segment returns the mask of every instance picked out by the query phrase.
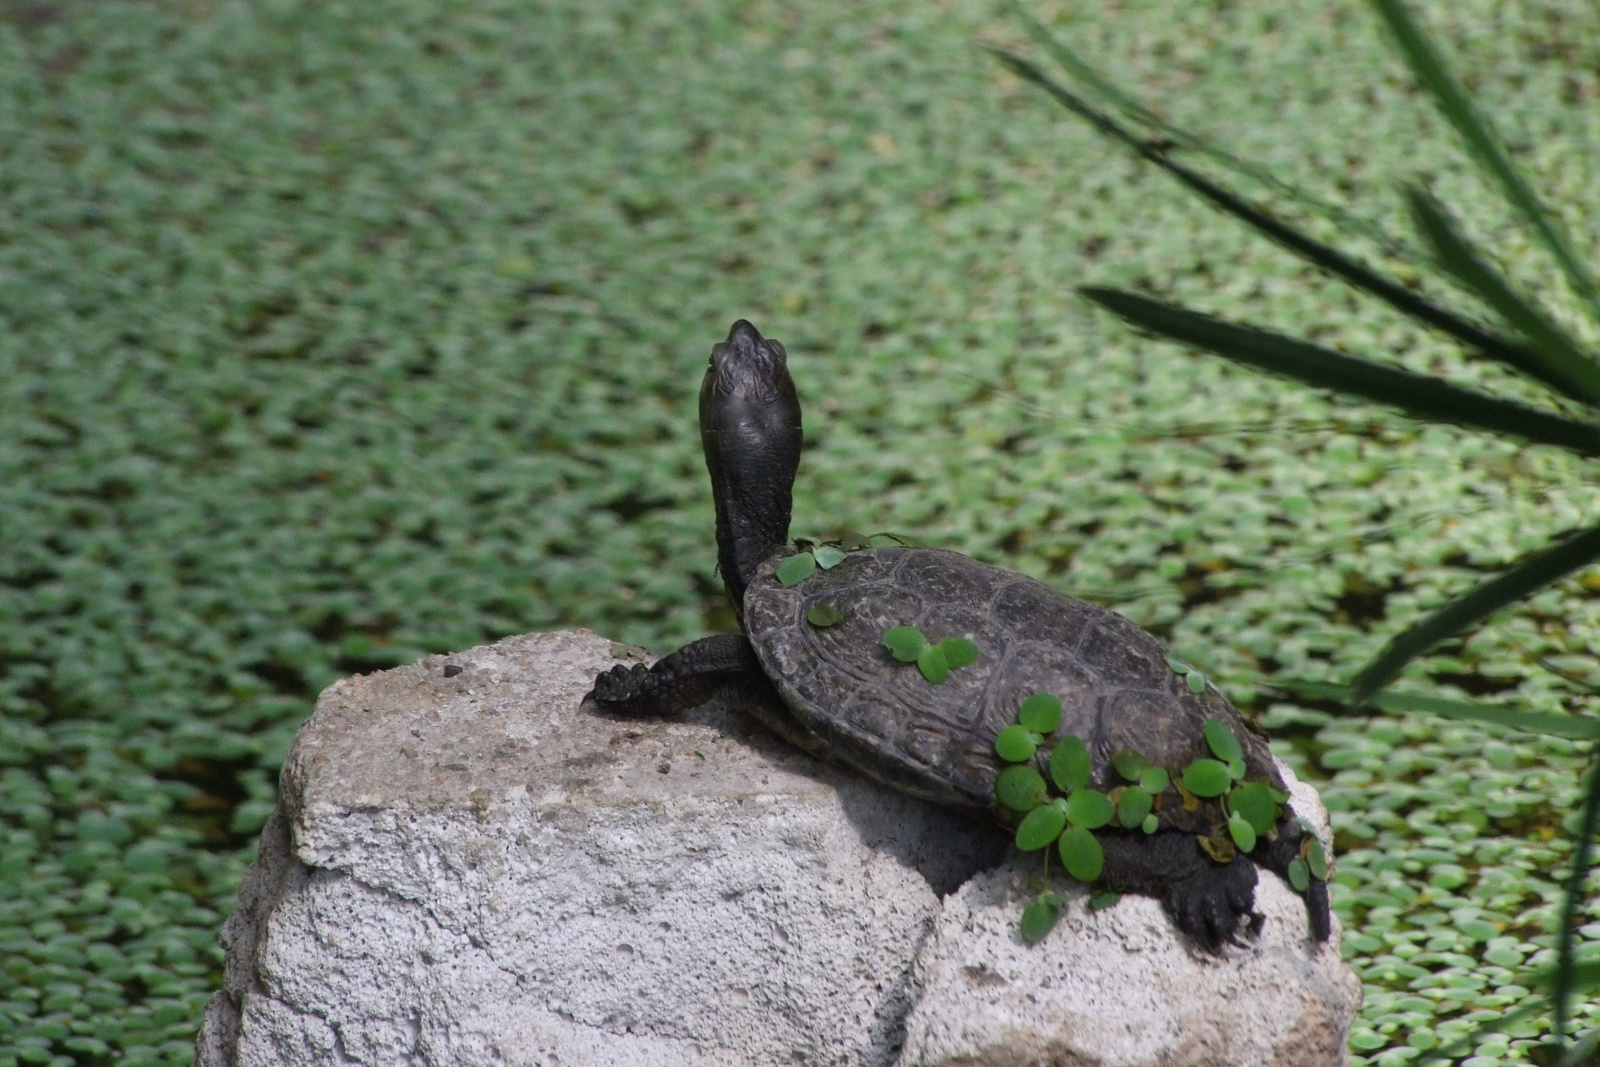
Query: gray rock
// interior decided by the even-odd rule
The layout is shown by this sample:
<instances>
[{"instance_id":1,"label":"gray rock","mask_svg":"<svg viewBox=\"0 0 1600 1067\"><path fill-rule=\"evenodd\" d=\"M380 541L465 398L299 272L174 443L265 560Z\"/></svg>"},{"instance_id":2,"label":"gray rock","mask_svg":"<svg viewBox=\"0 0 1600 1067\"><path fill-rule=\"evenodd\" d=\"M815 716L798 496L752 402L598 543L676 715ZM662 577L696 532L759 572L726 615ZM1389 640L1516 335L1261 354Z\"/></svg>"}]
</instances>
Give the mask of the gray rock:
<instances>
[{"instance_id":1,"label":"gray rock","mask_svg":"<svg viewBox=\"0 0 1600 1067\"><path fill-rule=\"evenodd\" d=\"M671 723L610 720L577 709L596 672L633 653L588 632L532 635L333 685L299 734L284 771L282 797L225 931L226 978L207 1010L196 1061L208 1067L267 1064L477 1065L869 1065L908 1064L1338 1064L1360 989L1329 947L1308 959L1301 903L1269 874L1257 894L1268 921L1257 945L1219 962L1189 952L1151 900L1133 897L1092 916L1076 905L1042 946L1023 947L1014 930L1034 856L983 872L1006 856L999 833L815 762L735 715L710 707ZM1234 1002L1252 997L1266 1008L1257 1014Z\"/></svg>"}]
</instances>

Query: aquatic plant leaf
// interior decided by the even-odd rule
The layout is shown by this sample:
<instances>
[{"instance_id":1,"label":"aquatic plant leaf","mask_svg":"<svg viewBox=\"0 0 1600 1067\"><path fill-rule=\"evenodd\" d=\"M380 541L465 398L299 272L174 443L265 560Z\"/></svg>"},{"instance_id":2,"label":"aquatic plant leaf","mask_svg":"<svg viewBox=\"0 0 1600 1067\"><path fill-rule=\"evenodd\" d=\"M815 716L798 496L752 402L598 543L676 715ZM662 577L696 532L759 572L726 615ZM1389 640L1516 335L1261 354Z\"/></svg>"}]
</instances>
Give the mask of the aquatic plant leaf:
<instances>
[{"instance_id":1,"label":"aquatic plant leaf","mask_svg":"<svg viewBox=\"0 0 1600 1067\"><path fill-rule=\"evenodd\" d=\"M1247 820L1258 835L1267 833L1278 822L1279 810L1270 787L1261 782L1247 782L1236 786L1228 793L1227 804L1230 813Z\"/></svg>"},{"instance_id":2,"label":"aquatic plant leaf","mask_svg":"<svg viewBox=\"0 0 1600 1067\"><path fill-rule=\"evenodd\" d=\"M1067 814L1058 805L1047 804L1037 807L1026 816L1019 825L1015 837L1016 846L1023 851L1039 850L1046 847L1055 841L1067 824Z\"/></svg>"},{"instance_id":3,"label":"aquatic plant leaf","mask_svg":"<svg viewBox=\"0 0 1600 1067\"><path fill-rule=\"evenodd\" d=\"M831 545L818 545L812 552L818 566L824 569L831 569L846 558L846 553L842 548Z\"/></svg>"},{"instance_id":4,"label":"aquatic plant leaf","mask_svg":"<svg viewBox=\"0 0 1600 1067\"><path fill-rule=\"evenodd\" d=\"M1124 749L1115 754L1112 758L1112 765L1122 777L1132 782L1139 782L1141 776L1150 766L1148 760L1140 754L1130 749Z\"/></svg>"},{"instance_id":5,"label":"aquatic plant leaf","mask_svg":"<svg viewBox=\"0 0 1600 1067\"><path fill-rule=\"evenodd\" d=\"M1156 832L1159 827L1159 819L1154 813L1146 816L1141 825L1143 832L1148 835Z\"/></svg>"},{"instance_id":6,"label":"aquatic plant leaf","mask_svg":"<svg viewBox=\"0 0 1600 1067\"><path fill-rule=\"evenodd\" d=\"M969 665L978 659L979 653L977 645L969 639L960 637L952 637L941 640L934 647L940 651L949 669L956 669ZM1049 731L1036 731L1043 733Z\"/></svg>"},{"instance_id":7,"label":"aquatic plant leaf","mask_svg":"<svg viewBox=\"0 0 1600 1067\"><path fill-rule=\"evenodd\" d=\"M811 552L803 552L785 559L775 568L775 576L784 587L793 587L813 575L817 568L817 561Z\"/></svg>"},{"instance_id":8,"label":"aquatic plant leaf","mask_svg":"<svg viewBox=\"0 0 1600 1067\"><path fill-rule=\"evenodd\" d=\"M1162 767L1150 767L1140 775L1139 784L1142 788L1153 795L1157 795L1165 791L1170 784L1170 774Z\"/></svg>"},{"instance_id":9,"label":"aquatic plant leaf","mask_svg":"<svg viewBox=\"0 0 1600 1067\"><path fill-rule=\"evenodd\" d=\"M948 674L948 666L943 653L939 646L930 645L923 648L917 658L917 666L927 681L933 684L943 683Z\"/></svg>"},{"instance_id":10,"label":"aquatic plant leaf","mask_svg":"<svg viewBox=\"0 0 1600 1067\"><path fill-rule=\"evenodd\" d=\"M1074 825L1089 830L1097 829L1109 823L1115 815L1115 807L1107 796L1099 791L1085 788L1076 790L1066 801L1066 818Z\"/></svg>"},{"instance_id":11,"label":"aquatic plant leaf","mask_svg":"<svg viewBox=\"0 0 1600 1067\"><path fill-rule=\"evenodd\" d=\"M1195 760L1185 771L1182 780L1184 786L1197 797L1207 798L1219 796L1228 790L1232 782L1227 767L1219 761L1207 759Z\"/></svg>"},{"instance_id":12,"label":"aquatic plant leaf","mask_svg":"<svg viewBox=\"0 0 1600 1067\"><path fill-rule=\"evenodd\" d=\"M1124 829L1131 829L1142 824L1146 816L1150 814L1153 804L1153 798L1149 792L1138 786L1131 786L1124 790L1117 803L1117 820Z\"/></svg>"},{"instance_id":13,"label":"aquatic plant leaf","mask_svg":"<svg viewBox=\"0 0 1600 1067\"><path fill-rule=\"evenodd\" d=\"M1051 755L1050 770L1052 779L1058 788L1067 793L1086 787L1091 773L1091 758L1083 741L1075 736L1070 735L1059 739Z\"/></svg>"},{"instance_id":14,"label":"aquatic plant leaf","mask_svg":"<svg viewBox=\"0 0 1600 1067\"><path fill-rule=\"evenodd\" d=\"M1060 919L1060 909L1053 894L1046 894L1024 908L1019 933L1024 941L1031 944L1040 940L1052 930Z\"/></svg>"},{"instance_id":15,"label":"aquatic plant leaf","mask_svg":"<svg viewBox=\"0 0 1600 1067\"><path fill-rule=\"evenodd\" d=\"M1088 905L1090 912L1097 912L1113 906L1120 901L1122 893L1108 890L1094 893L1089 900Z\"/></svg>"},{"instance_id":16,"label":"aquatic plant leaf","mask_svg":"<svg viewBox=\"0 0 1600 1067\"><path fill-rule=\"evenodd\" d=\"M1054 731L1059 724L1063 709L1058 699L1051 693L1036 693L1025 700L1020 707L1018 713L1018 721L1033 731L1042 735L1047 735Z\"/></svg>"},{"instance_id":17,"label":"aquatic plant leaf","mask_svg":"<svg viewBox=\"0 0 1600 1067\"><path fill-rule=\"evenodd\" d=\"M1305 858L1311 875L1319 881L1326 881L1328 874L1327 857L1321 842L1317 838L1313 837L1307 842Z\"/></svg>"},{"instance_id":18,"label":"aquatic plant leaf","mask_svg":"<svg viewBox=\"0 0 1600 1067\"><path fill-rule=\"evenodd\" d=\"M1219 760L1226 762L1241 758L1243 754L1243 749L1237 737L1228 725L1222 719L1212 718L1206 721L1203 728L1204 735L1211 750Z\"/></svg>"},{"instance_id":19,"label":"aquatic plant leaf","mask_svg":"<svg viewBox=\"0 0 1600 1067\"><path fill-rule=\"evenodd\" d=\"M1037 736L1023 725L1015 724L1001 731L997 736L995 742L995 751L1002 759L1016 763L1024 762L1032 757L1038 746Z\"/></svg>"},{"instance_id":20,"label":"aquatic plant leaf","mask_svg":"<svg viewBox=\"0 0 1600 1067\"><path fill-rule=\"evenodd\" d=\"M834 625L842 620L842 616L836 607L830 603L819 603L811 608L807 613L806 619L811 625L823 628Z\"/></svg>"},{"instance_id":21,"label":"aquatic plant leaf","mask_svg":"<svg viewBox=\"0 0 1600 1067\"><path fill-rule=\"evenodd\" d=\"M1205 692L1207 680L1204 674L1197 670L1191 670L1185 677L1187 687L1191 693L1198 694Z\"/></svg>"},{"instance_id":22,"label":"aquatic plant leaf","mask_svg":"<svg viewBox=\"0 0 1600 1067\"><path fill-rule=\"evenodd\" d=\"M1235 816L1229 820L1228 829L1231 838L1240 851L1247 853L1254 849L1257 839L1257 834L1250 822L1240 816Z\"/></svg>"},{"instance_id":23,"label":"aquatic plant leaf","mask_svg":"<svg viewBox=\"0 0 1600 1067\"><path fill-rule=\"evenodd\" d=\"M1001 803L1012 810L1020 812L1030 812L1047 800L1047 788L1043 777L1030 766L1014 766L1002 771L996 780L996 794Z\"/></svg>"},{"instance_id":24,"label":"aquatic plant leaf","mask_svg":"<svg viewBox=\"0 0 1600 1067\"><path fill-rule=\"evenodd\" d=\"M1103 871L1104 857L1102 847L1094 835L1084 828L1074 826L1068 828L1059 839L1058 849L1063 863L1069 875L1080 882L1091 882L1098 878Z\"/></svg>"},{"instance_id":25,"label":"aquatic plant leaf","mask_svg":"<svg viewBox=\"0 0 1600 1067\"><path fill-rule=\"evenodd\" d=\"M914 663L929 644L920 630L912 626L897 626L885 632L882 639L883 643L897 661Z\"/></svg>"},{"instance_id":26,"label":"aquatic plant leaf","mask_svg":"<svg viewBox=\"0 0 1600 1067\"><path fill-rule=\"evenodd\" d=\"M1288 878L1294 889L1299 892L1305 892L1310 884L1310 873L1308 865L1304 860L1297 858L1290 862L1288 869Z\"/></svg>"}]
</instances>

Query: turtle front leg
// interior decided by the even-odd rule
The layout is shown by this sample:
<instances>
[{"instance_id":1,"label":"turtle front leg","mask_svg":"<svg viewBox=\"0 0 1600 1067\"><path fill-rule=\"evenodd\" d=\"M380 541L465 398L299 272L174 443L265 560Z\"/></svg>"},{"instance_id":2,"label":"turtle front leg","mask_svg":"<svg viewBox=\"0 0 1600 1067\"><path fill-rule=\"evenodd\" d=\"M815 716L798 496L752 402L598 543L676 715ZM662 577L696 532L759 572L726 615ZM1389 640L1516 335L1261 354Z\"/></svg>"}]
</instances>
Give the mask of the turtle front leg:
<instances>
[{"instance_id":1,"label":"turtle front leg","mask_svg":"<svg viewBox=\"0 0 1600 1067\"><path fill-rule=\"evenodd\" d=\"M1150 835L1122 833L1104 834L1101 838L1104 862L1100 883L1112 889L1135 892L1157 898L1176 926L1206 949L1215 953L1225 944L1242 944L1242 933L1254 933L1260 922L1254 911L1254 893L1257 879L1255 863L1242 854L1226 865L1217 864L1204 854L1191 833L1165 831Z\"/></svg>"},{"instance_id":2,"label":"turtle front leg","mask_svg":"<svg viewBox=\"0 0 1600 1067\"><path fill-rule=\"evenodd\" d=\"M826 746L812 731L797 722L765 674L747 638L739 635L719 635L695 641L650 665L617 666L597 676L593 690L585 696L584 703L628 717L667 717L718 700L745 711L790 743L815 754L821 754Z\"/></svg>"}]
</instances>

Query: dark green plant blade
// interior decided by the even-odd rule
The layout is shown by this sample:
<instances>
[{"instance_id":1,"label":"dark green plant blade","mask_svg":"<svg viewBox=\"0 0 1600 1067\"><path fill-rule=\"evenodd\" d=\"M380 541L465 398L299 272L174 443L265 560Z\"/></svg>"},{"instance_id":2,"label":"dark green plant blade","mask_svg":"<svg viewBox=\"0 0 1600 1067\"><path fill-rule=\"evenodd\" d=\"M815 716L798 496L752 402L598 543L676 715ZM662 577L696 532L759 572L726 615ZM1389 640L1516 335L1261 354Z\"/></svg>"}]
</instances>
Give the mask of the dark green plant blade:
<instances>
[{"instance_id":1,"label":"dark green plant blade","mask_svg":"<svg viewBox=\"0 0 1600 1067\"><path fill-rule=\"evenodd\" d=\"M1558 1038L1564 1034L1568 1005L1572 993L1586 980L1594 982L1596 975L1580 976L1574 958L1574 950L1580 898L1590 870L1594 836L1600 823L1600 762L1596 758L1600 748L1592 747L1589 764L1589 780L1570 874L1565 889L1558 946L1558 956L1553 978L1553 1031Z\"/></svg>"},{"instance_id":2,"label":"dark green plant blade","mask_svg":"<svg viewBox=\"0 0 1600 1067\"><path fill-rule=\"evenodd\" d=\"M1036 42L1048 51L1058 65L1102 101L1125 116L1163 135L1177 145L1204 155L1225 168L1296 202L1340 226L1375 242L1390 256L1401 259L1419 259L1415 250L1372 220L1348 211L1280 178L1265 166L1238 156L1165 119L1119 87L1058 39L1042 24L1013 2L1009 6Z\"/></svg>"},{"instance_id":3,"label":"dark green plant blade","mask_svg":"<svg viewBox=\"0 0 1600 1067\"><path fill-rule=\"evenodd\" d=\"M1502 706L1387 690L1381 690L1370 695L1365 702L1366 708L1391 713L1426 711L1456 720L1487 722L1527 732L1581 739L1600 739L1600 719L1581 716L1519 711ZM1352 686L1321 682L1276 679L1270 684L1286 692L1318 699L1352 702L1355 691Z\"/></svg>"},{"instance_id":4,"label":"dark green plant blade","mask_svg":"<svg viewBox=\"0 0 1600 1067\"><path fill-rule=\"evenodd\" d=\"M1421 188L1409 187L1406 191L1409 206L1418 229L1428 243L1439 266L1482 299L1510 325L1531 342L1530 355L1546 364L1541 378L1557 385L1566 395L1592 406L1600 401L1600 366L1574 342L1568 334L1530 301L1517 292L1495 269L1485 262L1457 229L1443 206Z\"/></svg>"},{"instance_id":5,"label":"dark green plant blade","mask_svg":"<svg viewBox=\"0 0 1600 1067\"><path fill-rule=\"evenodd\" d=\"M994 54L1013 72L1045 89L1062 105L1108 136L1128 146L1146 160L1163 169L1213 205L1246 223L1293 253L1382 300L1400 312L1438 329L1486 356L1559 389L1561 383L1545 380L1541 361L1521 345L1490 332L1421 297L1397 281L1377 273L1334 248L1316 240L1272 217L1269 213L1171 159L1045 75L1026 59L995 49Z\"/></svg>"},{"instance_id":6,"label":"dark green plant blade","mask_svg":"<svg viewBox=\"0 0 1600 1067\"><path fill-rule=\"evenodd\" d=\"M1139 328L1211 351L1234 361L1289 377L1316 387L1332 389L1395 407L1416 417L1494 431L1565 448L1584 455L1600 455L1600 428L1463 388L1432 378L1338 353L1304 341L1254 327L1231 323L1139 294L1101 287L1082 287L1079 292Z\"/></svg>"},{"instance_id":7,"label":"dark green plant blade","mask_svg":"<svg viewBox=\"0 0 1600 1067\"><path fill-rule=\"evenodd\" d=\"M1396 637L1354 680L1354 700L1360 704L1396 676L1407 663L1439 641L1457 634L1472 624L1567 574L1600 558L1600 524L1571 535L1555 546L1521 563L1444 606L1426 619Z\"/></svg>"},{"instance_id":8,"label":"dark green plant blade","mask_svg":"<svg viewBox=\"0 0 1600 1067\"><path fill-rule=\"evenodd\" d=\"M1557 221L1543 210L1536 195L1513 166L1485 117L1478 114L1466 92L1450 72L1439 54L1408 13L1400 0L1372 0L1375 7L1390 28L1409 67L1435 100L1436 105L1465 141L1472 158L1497 181L1508 201L1534 229L1535 234L1561 267L1574 291L1581 297L1592 317L1600 321L1600 300L1589 272L1571 251Z\"/></svg>"}]
</instances>

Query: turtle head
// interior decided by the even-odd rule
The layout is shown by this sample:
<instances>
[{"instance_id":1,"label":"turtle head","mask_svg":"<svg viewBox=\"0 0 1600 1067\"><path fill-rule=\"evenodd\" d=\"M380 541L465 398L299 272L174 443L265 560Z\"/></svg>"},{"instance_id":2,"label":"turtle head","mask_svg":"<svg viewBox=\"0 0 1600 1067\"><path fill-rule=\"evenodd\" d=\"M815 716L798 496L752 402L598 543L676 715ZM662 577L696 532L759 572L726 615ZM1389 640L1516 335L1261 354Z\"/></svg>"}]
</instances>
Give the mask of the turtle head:
<instances>
[{"instance_id":1,"label":"turtle head","mask_svg":"<svg viewBox=\"0 0 1600 1067\"><path fill-rule=\"evenodd\" d=\"M699 412L701 435L715 502L719 565L733 609L742 622L742 597L759 564L787 539L792 507L792 488L800 458L802 435L800 408L782 344L763 338L749 321L735 321L725 342L714 345L700 393Z\"/></svg>"}]
</instances>

